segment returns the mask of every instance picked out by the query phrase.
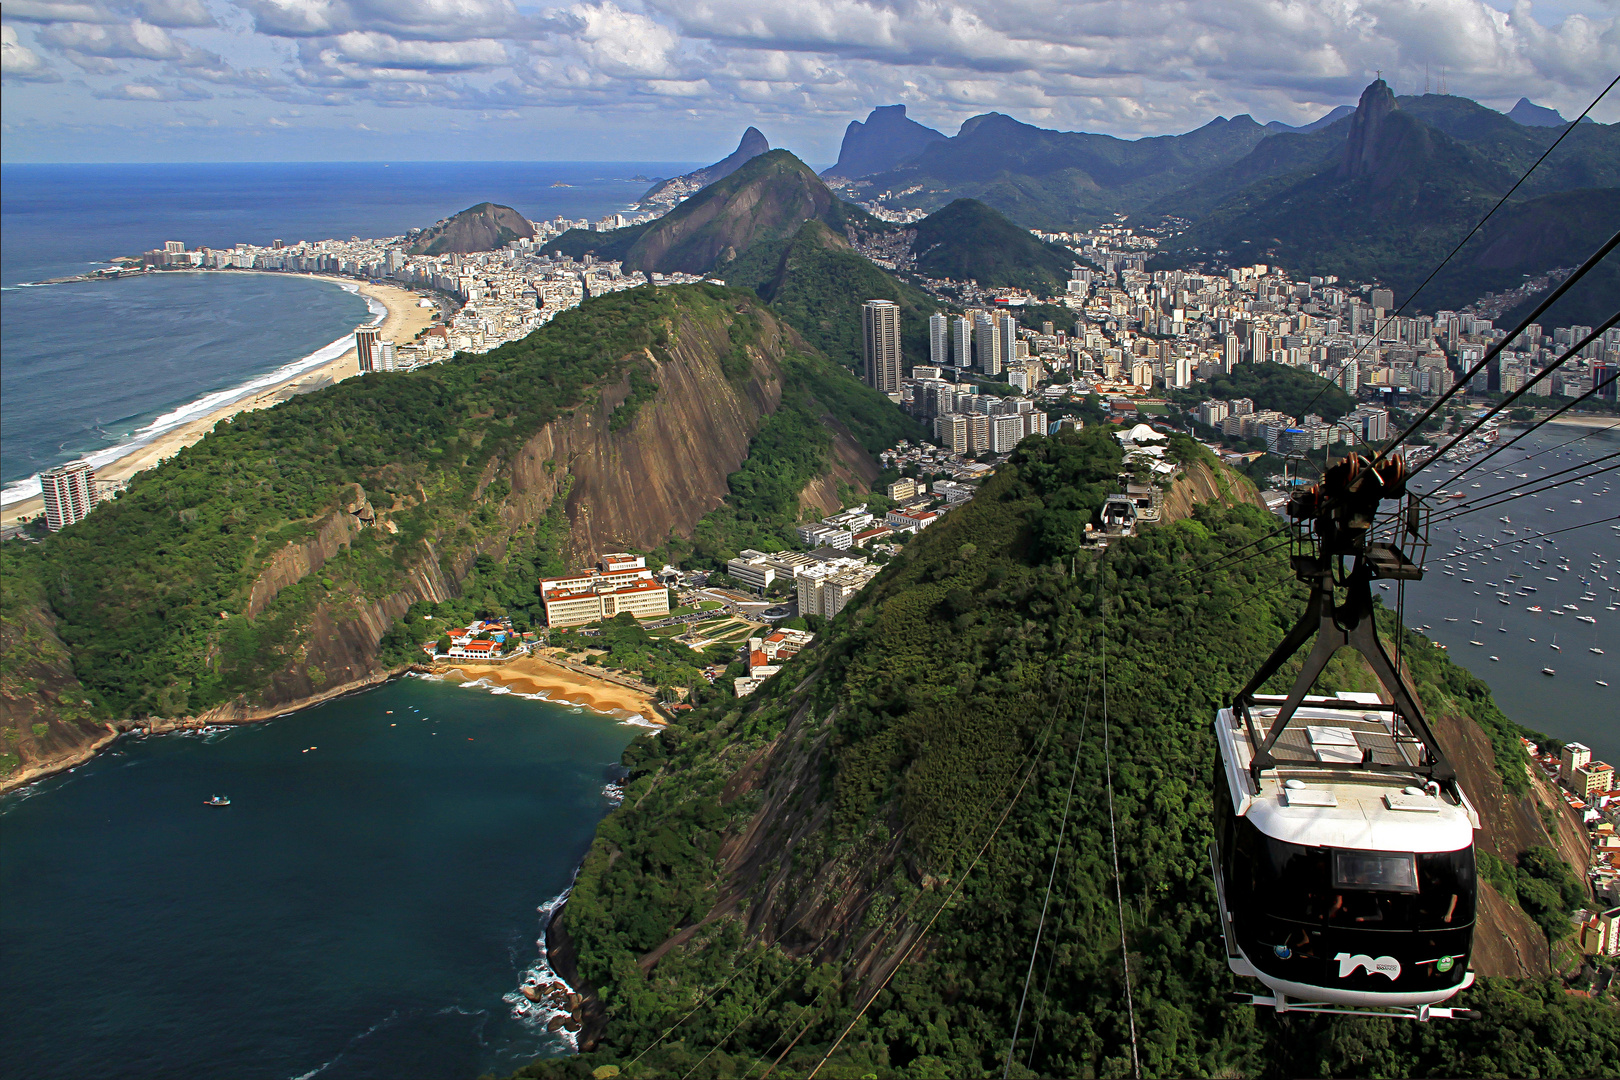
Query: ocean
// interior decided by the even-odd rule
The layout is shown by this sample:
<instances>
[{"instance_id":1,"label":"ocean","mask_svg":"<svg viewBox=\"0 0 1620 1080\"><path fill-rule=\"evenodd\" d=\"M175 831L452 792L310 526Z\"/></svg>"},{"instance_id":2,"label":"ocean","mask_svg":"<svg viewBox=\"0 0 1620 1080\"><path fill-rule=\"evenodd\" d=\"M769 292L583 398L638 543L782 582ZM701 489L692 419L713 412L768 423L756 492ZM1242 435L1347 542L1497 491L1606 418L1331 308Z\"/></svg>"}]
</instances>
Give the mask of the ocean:
<instances>
[{"instance_id":1,"label":"ocean","mask_svg":"<svg viewBox=\"0 0 1620 1080\"><path fill-rule=\"evenodd\" d=\"M516 991L538 963L543 910L567 888L611 799L604 791L635 728L598 714L447 683L409 678L273 721L218 731L123 740L92 762L0 800L0 1010L6 1017L5 1075L38 1079L94 1076L331 1080L406 1077L433 1080L507 1073L531 1059L569 1049ZM204 805L216 793L232 800L227 808Z\"/></svg>"},{"instance_id":2,"label":"ocean","mask_svg":"<svg viewBox=\"0 0 1620 1080\"><path fill-rule=\"evenodd\" d=\"M1406 587L1406 624L1446 647L1451 658L1487 682L1501 710L1518 723L1562 740L1584 742L1602 759L1620 765L1620 477L1615 472L1488 508L1483 504L1529 488L1550 475L1620 451L1620 430L1547 425L1461 478L1462 501L1441 500L1437 518L1474 504L1485 508L1434 526L1425 579ZM1421 473L1414 484L1422 491L1449 489L1459 467L1436 465ZM1589 522L1597 524L1552 536L1535 537ZM1393 606L1394 589L1376 594ZM1504 429L1503 443L1522 429ZM1613 469L1613 460L1594 467ZM1475 554L1447 557L1458 550ZM1571 471L1561 481L1582 475Z\"/></svg>"},{"instance_id":3,"label":"ocean","mask_svg":"<svg viewBox=\"0 0 1620 1080\"><path fill-rule=\"evenodd\" d=\"M84 456L99 463L232 399L342 352L354 327L379 316L362 298L331 283L272 275L178 274L122 281L29 287L45 279L75 275L172 240L214 247L246 242L397 235L487 199L513 206L532 219L595 217L624 208L651 185L634 177L672 176L694 167L691 163L457 163L258 163L207 165L6 165L0 169L0 356L0 478L7 502L36 491L39 470Z\"/></svg>"}]
</instances>

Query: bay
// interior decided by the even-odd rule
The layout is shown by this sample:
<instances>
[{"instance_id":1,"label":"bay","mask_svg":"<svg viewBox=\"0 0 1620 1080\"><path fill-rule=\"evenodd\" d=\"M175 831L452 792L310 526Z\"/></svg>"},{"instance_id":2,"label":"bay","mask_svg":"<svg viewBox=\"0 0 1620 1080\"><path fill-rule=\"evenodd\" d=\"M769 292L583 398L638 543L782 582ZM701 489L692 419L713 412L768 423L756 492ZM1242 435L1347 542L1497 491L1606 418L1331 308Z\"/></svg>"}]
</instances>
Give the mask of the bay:
<instances>
[{"instance_id":1,"label":"bay","mask_svg":"<svg viewBox=\"0 0 1620 1080\"><path fill-rule=\"evenodd\" d=\"M1486 681L1502 711L1515 721L1560 740L1585 742L1603 760L1620 765L1620 531L1620 489L1615 472L1488 507L1484 504L1583 475L1589 468L1549 481L1547 477L1620 450L1620 429L1549 425L1536 431L1453 483L1462 466L1435 466L1420 476L1421 489L1461 490L1464 500L1440 500L1438 517L1480 505L1479 510L1436 525L1424 580L1406 588L1406 623L1447 648L1449 657ZM1508 427L1501 438L1504 443L1521 431ZM1377 594L1393 605L1394 590ZM1580 614L1597 620L1594 625L1578 620ZM1447 558L1454 550L1473 554Z\"/></svg>"},{"instance_id":2,"label":"bay","mask_svg":"<svg viewBox=\"0 0 1620 1080\"><path fill-rule=\"evenodd\" d=\"M133 434L158 419L309 356L370 319L365 302L330 283L280 276L182 274L109 282L27 287L45 279L79 274L174 239L192 247L403 234L486 199L514 206L532 219L597 217L633 203L650 185L638 178L686 172L691 163L400 162L396 163L242 163L115 165L4 165L0 174L0 401L0 483L11 488L44 468L128 443Z\"/></svg>"},{"instance_id":3,"label":"bay","mask_svg":"<svg viewBox=\"0 0 1620 1080\"><path fill-rule=\"evenodd\" d=\"M564 891L610 803L603 790L635 729L607 717L428 680L406 679L269 722L215 732L124 741L83 767L0 799L0 1010L7 1018L6 1073L37 1078L113 1075L127 1077L469 1077L565 1051L563 1043L514 1011L514 992L537 959L542 905ZM204 805L214 793L230 797L229 808Z\"/></svg>"}]
</instances>

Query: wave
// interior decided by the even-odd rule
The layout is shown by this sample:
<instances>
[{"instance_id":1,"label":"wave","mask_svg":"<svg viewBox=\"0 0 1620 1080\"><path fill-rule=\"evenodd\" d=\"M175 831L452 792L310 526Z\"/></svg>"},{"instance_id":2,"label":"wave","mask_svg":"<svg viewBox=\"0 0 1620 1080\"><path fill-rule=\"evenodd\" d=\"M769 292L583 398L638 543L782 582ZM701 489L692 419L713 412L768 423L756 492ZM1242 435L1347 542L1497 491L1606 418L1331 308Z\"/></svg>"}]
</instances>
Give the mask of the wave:
<instances>
[{"instance_id":1,"label":"wave","mask_svg":"<svg viewBox=\"0 0 1620 1080\"><path fill-rule=\"evenodd\" d=\"M134 450L151 443L169 431L338 358L355 345L352 332L307 355L230 388L213 392L166 412L117 443L84 455L81 459L98 468L115 462ZM5 506L41 495L40 475L36 473L6 486L0 492L0 506ZM379 326L387 316L387 307L370 296L364 296L372 318L367 325ZM359 283L333 282L345 291L359 295Z\"/></svg>"},{"instance_id":2,"label":"wave","mask_svg":"<svg viewBox=\"0 0 1620 1080\"><path fill-rule=\"evenodd\" d=\"M549 963L546 933L557 910L566 902L572 888L571 882L569 887L539 907L540 923L537 960L523 972L518 987L504 995L502 1000L512 1007L512 1016L532 1029L545 1032L559 1039L571 1053L578 1050L577 1034L560 1025L552 1030L553 1021L570 1017L569 996L576 993L575 989L555 971ZM538 1001L531 1000L522 992L526 988L539 997Z\"/></svg>"}]
</instances>

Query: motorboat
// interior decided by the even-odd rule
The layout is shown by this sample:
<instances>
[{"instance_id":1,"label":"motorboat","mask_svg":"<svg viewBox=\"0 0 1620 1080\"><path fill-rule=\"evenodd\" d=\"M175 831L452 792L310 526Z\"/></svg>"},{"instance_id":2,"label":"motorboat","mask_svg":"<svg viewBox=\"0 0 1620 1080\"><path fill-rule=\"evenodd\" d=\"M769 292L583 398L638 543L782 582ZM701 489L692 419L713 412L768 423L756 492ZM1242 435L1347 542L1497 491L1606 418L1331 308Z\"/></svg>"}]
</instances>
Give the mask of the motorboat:
<instances>
[{"instance_id":1,"label":"motorboat","mask_svg":"<svg viewBox=\"0 0 1620 1080\"><path fill-rule=\"evenodd\" d=\"M226 807L231 805L231 801L228 797L216 794L207 799L204 805L218 807Z\"/></svg>"}]
</instances>

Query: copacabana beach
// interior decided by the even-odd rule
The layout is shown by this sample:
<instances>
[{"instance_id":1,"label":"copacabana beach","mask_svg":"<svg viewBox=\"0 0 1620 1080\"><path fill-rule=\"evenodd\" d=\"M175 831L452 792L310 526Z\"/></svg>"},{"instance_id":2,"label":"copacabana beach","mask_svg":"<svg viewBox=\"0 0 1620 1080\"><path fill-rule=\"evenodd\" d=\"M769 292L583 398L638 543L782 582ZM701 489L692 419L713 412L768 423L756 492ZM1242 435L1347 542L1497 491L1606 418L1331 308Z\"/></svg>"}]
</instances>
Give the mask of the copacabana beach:
<instances>
[{"instance_id":1,"label":"copacabana beach","mask_svg":"<svg viewBox=\"0 0 1620 1080\"><path fill-rule=\"evenodd\" d=\"M221 421L247 411L269 407L293 394L342 381L359 373L352 332L307 355L172 409L118 443L85 456L96 465L97 480L119 482L155 465L202 438ZM421 306L422 295L403 288L324 275L295 276L329 283L364 296L383 340L410 341L432 322L436 308ZM36 479L7 486L0 522L7 525L38 516L44 510ZM183 276L230 278L261 273L255 271L196 271ZM116 288L127 283L117 282L48 286L62 290L87 287ZM264 273L265 277L288 277L292 275Z\"/></svg>"}]
</instances>

